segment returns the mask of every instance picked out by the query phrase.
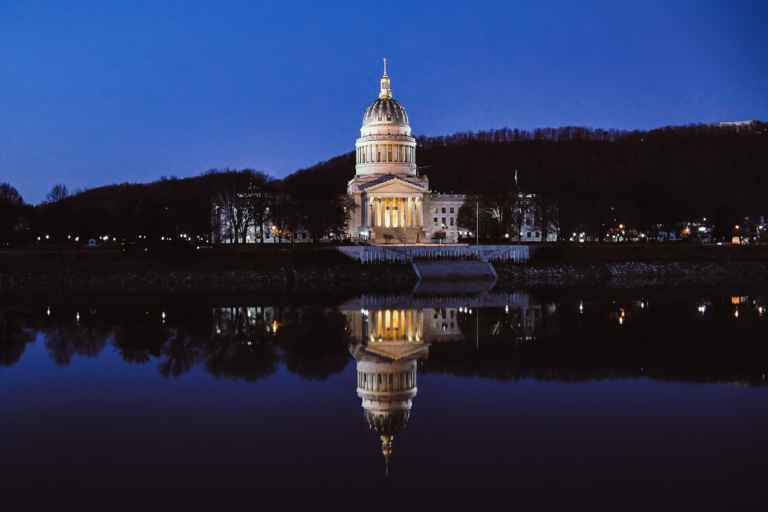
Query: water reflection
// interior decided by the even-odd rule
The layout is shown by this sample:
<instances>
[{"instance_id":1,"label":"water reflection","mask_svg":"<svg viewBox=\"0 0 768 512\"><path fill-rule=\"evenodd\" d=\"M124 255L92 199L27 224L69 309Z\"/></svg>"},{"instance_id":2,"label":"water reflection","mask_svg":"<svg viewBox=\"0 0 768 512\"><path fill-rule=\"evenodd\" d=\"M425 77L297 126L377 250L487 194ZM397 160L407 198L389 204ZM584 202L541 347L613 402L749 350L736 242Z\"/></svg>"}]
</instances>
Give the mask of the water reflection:
<instances>
[{"instance_id":1,"label":"water reflection","mask_svg":"<svg viewBox=\"0 0 768 512\"><path fill-rule=\"evenodd\" d=\"M166 377L180 377L199 366L215 377L254 382L275 373L281 365L306 379L325 379L344 370L349 361L349 344L362 346L367 354L398 361L429 348L424 370L497 378L601 378L612 375L721 380L756 383L764 381L766 344L760 342L768 329L765 296L738 295L712 296L669 296L665 294L606 297L602 295L543 295L483 292L471 295L442 295L362 296L338 305L296 305L265 301L261 304L208 304L191 301L157 304L59 304L0 306L0 365L11 366L20 362L29 346L39 340L55 366L69 366L75 358L96 358L108 348L117 352L126 364L153 365Z\"/></svg>"},{"instance_id":2,"label":"water reflection","mask_svg":"<svg viewBox=\"0 0 768 512\"><path fill-rule=\"evenodd\" d=\"M454 444L458 464L497 464L495 450L504 451L512 434L530 448L527 458L556 457L564 439L574 439L566 450L583 448L587 458L623 429L626 439L646 435L647 421L636 431L616 419L631 415L666 418L691 403L701 408L680 420L679 431L702 429L701 417L731 420L746 409L730 408L734 388L756 397L763 389L742 390L731 384L762 386L768 383L768 319L765 296L634 292L477 293L447 296L436 289L420 295L361 296L339 304L292 304L270 299L239 304L195 300L134 303L21 304L0 306L0 375L8 377L9 418L22 417L29 407L50 395L51 406L63 398L76 405L55 427L68 425L82 438L99 438L93 418L137 417L126 432L143 429L159 437L153 412L140 407L156 399L173 412L163 419L216 416L216 421L179 423L164 443L179 442L181 455L203 435L219 441L219 451L251 442L265 462L265 479L288 458L285 439L320 441L335 456L348 448L350 461L359 462L361 447L388 471L391 460L407 454L411 459L394 473L405 475L422 461L434 461L441 448L452 441L450 429L430 430L435 424L450 425L464 436L488 439L487 456ZM78 400L83 386L44 387L59 373L105 384L115 405ZM34 413L28 424L8 424L13 442L23 446L25 432L39 421ZM709 392L705 386L667 386L664 382L728 383ZM410 444L408 436L442 436L442 442ZM188 456L221 464L217 456L190 450ZM451 477L437 467L417 468L437 478ZM651 447L667 434L660 420L661 432L644 440ZM99 372L94 369L101 360L119 371ZM612 448L636 445L608 443L605 458L613 456ZM591 405L613 404L610 414ZM479 481L506 473L489 470ZM356 432L365 423L376 435ZM308 435L302 420L316 422ZM117 356L124 362L124 373L113 362ZM429 399L444 392L451 400ZM328 404L344 414L328 414ZM465 418L483 417L475 426ZM157 375L176 380L171 386ZM79 371L59 372L66 365ZM217 414L204 413L216 404ZM130 382L114 376L131 375ZM63 436L59 430L46 435Z\"/></svg>"}]
</instances>

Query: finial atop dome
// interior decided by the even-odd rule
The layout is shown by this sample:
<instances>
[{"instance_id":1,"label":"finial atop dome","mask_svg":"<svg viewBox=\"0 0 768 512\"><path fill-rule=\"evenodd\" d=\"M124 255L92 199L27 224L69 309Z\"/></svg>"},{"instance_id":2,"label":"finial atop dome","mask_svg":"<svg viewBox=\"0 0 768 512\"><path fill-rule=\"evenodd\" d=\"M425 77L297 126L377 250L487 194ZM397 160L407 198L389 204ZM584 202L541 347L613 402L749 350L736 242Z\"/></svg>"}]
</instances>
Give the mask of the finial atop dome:
<instances>
[{"instance_id":1,"label":"finial atop dome","mask_svg":"<svg viewBox=\"0 0 768 512\"><path fill-rule=\"evenodd\" d=\"M383 435L380 436L382 447L382 453L384 457L385 463L385 476L388 477L389 475L389 464L390 458L392 454L392 449L393 435Z\"/></svg>"},{"instance_id":2,"label":"finial atop dome","mask_svg":"<svg viewBox=\"0 0 768 512\"><path fill-rule=\"evenodd\" d=\"M380 81L380 90L379 99L392 99L392 94L391 85L387 70L387 58L383 58L384 66L384 70L383 75Z\"/></svg>"}]
</instances>

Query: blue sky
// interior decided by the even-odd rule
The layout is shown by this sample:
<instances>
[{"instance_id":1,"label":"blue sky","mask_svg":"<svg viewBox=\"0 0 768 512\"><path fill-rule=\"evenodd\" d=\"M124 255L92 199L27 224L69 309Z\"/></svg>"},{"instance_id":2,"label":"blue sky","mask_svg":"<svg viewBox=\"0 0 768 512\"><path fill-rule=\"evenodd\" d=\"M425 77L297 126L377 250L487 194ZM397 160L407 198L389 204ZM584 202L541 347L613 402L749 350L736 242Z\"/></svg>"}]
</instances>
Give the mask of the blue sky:
<instances>
[{"instance_id":1,"label":"blue sky","mask_svg":"<svg viewBox=\"0 0 768 512\"><path fill-rule=\"evenodd\" d=\"M363 110L377 95L382 56L389 56L394 95L407 106L415 134L432 135L489 128L576 125L610 128L649 128L663 125L726 120L768 119L768 1L690 1L601 2L546 1L293 2L223 1L215 2L136 0L130 2L6 0L0 3L0 181L12 182L29 202L39 202L55 182L74 188L129 181L149 181L164 175L189 176L214 167L251 167L281 176L353 148Z\"/></svg>"}]
</instances>

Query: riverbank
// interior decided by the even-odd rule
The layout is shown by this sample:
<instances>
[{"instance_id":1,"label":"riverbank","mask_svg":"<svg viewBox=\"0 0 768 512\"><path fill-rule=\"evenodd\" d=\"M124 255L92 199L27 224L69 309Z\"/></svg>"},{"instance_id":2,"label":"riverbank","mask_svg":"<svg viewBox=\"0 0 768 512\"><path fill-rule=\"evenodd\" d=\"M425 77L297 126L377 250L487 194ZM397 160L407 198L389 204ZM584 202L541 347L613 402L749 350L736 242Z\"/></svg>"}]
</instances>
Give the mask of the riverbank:
<instances>
[{"instance_id":1,"label":"riverbank","mask_svg":"<svg viewBox=\"0 0 768 512\"><path fill-rule=\"evenodd\" d=\"M0 254L0 293L61 295L74 294L170 294L185 293L208 294L296 294L336 296L369 293L400 293L412 290L418 279L410 264L361 264L344 256L331 247L278 248L259 248L216 249L201 253L165 253L146 256L126 254L116 251L10 251ZM768 258L764 256L765 249L747 251L724 248L685 248L676 254L675 249L654 250L600 246L580 252L573 248L544 247L530 264L495 264L498 289L589 286L619 288L708 286L768 286Z\"/></svg>"},{"instance_id":2,"label":"riverbank","mask_svg":"<svg viewBox=\"0 0 768 512\"><path fill-rule=\"evenodd\" d=\"M266 272L254 270L204 271L189 270L100 273L75 272L41 273L0 273L0 293L47 294L64 295L68 293L111 294L191 293L206 294L295 293L314 295L338 295L411 291L418 279L409 265L371 265L348 264L339 266L287 268ZM755 262L708 263L680 262L648 263L639 262L586 265L497 265L497 289L588 286L621 288L707 286L743 286L768 285L768 264Z\"/></svg>"},{"instance_id":3,"label":"riverbank","mask_svg":"<svg viewBox=\"0 0 768 512\"><path fill-rule=\"evenodd\" d=\"M751 286L763 284L768 286L768 262L751 262L747 261L727 262L676 262L632 262L589 264L558 264L517 266L497 265L496 269L498 276L497 287L512 288L590 286L601 286L615 288L671 287L698 286Z\"/></svg>"}]
</instances>

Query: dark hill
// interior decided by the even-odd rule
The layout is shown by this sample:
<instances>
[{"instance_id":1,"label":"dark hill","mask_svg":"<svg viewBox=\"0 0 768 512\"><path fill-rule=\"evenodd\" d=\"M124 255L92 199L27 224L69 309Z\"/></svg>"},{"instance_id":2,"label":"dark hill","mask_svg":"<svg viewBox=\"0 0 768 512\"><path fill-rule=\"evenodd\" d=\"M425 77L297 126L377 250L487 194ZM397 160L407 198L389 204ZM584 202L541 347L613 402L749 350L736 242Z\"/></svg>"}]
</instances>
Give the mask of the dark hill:
<instances>
[{"instance_id":1,"label":"dark hill","mask_svg":"<svg viewBox=\"0 0 768 512\"><path fill-rule=\"evenodd\" d=\"M636 224L669 222L693 216L709 216L725 223L738 216L768 214L768 125L760 122L737 126L697 125L628 132L596 130L581 128L542 129L531 132L507 129L473 133L461 133L444 137L420 137L417 157L421 172L429 176L432 189L437 191L496 194L514 190L514 170L518 169L520 188L549 195L560 203L563 227L567 229L578 224L600 224L613 215ZM354 172L354 154L350 152L295 173L284 180L292 188L328 195L342 193Z\"/></svg>"},{"instance_id":2,"label":"dark hill","mask_svg":"<svg viewBox=\"0 0 768 512\"><path fill-rule=\"evenodd\" d=\"M418 161L422 172L429 176L432 190L487 195L507 194L516 190L513 171L518 170L520 189L544 194L559 202L562 228L567 232L580 226L595 232L614 219L641 226L653 223L668 223L695 216L708 216L723 226L731 226L746 215L768 215L768 124L755 122L736 126L699 125L630 132L596 130L573 127L527 131L505 129L418 139ZM238 172L225 170L182 179L170 178L147 184L122 184L95 188L51 204L44 204L25 214L33 222L31 233L55 233L58 239L70 232L89 237L107 233L132 238L141 233L210 233L211 199ZM272 185L286 190L298 199L327 200L345 192L347 183L354 173L354 154L350 152L297 172Z\"/></svg>"}]
</instances>

